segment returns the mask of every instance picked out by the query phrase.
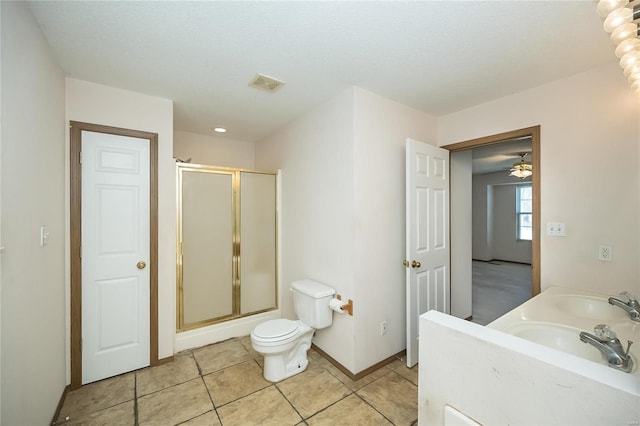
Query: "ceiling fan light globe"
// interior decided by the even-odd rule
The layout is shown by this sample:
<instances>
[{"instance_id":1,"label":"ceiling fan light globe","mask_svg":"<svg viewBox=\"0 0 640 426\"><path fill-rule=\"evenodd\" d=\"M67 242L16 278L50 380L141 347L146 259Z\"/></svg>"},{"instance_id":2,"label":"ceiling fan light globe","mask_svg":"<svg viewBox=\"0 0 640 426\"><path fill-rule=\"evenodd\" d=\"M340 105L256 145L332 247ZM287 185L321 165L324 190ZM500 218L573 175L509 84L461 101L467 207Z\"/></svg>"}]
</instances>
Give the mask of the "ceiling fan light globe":
<instances>
[{"instance_id":1,"label":"ceiling fan light globe","mask_svg":"<svg viewBox=\"0 0 640 426\"><path fill-rule=\"evenodd\" d=\"M625 6L628 0L599 0L597 7L597 12L601 17L605 18L612 12Z\"/></svg>"},{"instance_id":2,"label":"ceiling fan light globe","mask_svg":"<svg viewBox=\"0 0 640 426\"><path fill-rule=\"evenodd\" d=\"M640 46L640 39L634 38L630 38L623 41L619 44L615 50L615 53L618 58L622 58L626 54L633 51L638 51Z\"/></svg>"},{"instance_id":3,"label":"ceiling fan light globe","mask_svg":"<svg viewBox=\"0 0 640 426\"><path fill-rule=\"evenodd\" d=\"M618 27L617 29L612 32L610 38L612 42L616 45L618 45L624 41L628 39L632 39L637 37L638 27L636 23L631 22Z\"/></svg>"},{"instance_id":4,"label":"ceiling fan light globe","mask_svg":"<svg viewBox=\"0 0 640 426\"><path fill-rule=\"evenodd\" d=\"M624 69L629 66L635 64L640 64L640 51L637 50L626 53L620 60L620 66Z\"/></svg>"},{"instance_id":5,"label":"ceiling fan light globe","mask_svg":"<svg viewBox=\"0 0 640 426\"><path fill-rule=\"evenodd\" d=\"M622 26L632 21L633 14L633 10L629 8L624 7L611 11L613 12L609 13L604 22L603 26L606 32L611 33L621 26Z\"/></svg>"}]
</instances>

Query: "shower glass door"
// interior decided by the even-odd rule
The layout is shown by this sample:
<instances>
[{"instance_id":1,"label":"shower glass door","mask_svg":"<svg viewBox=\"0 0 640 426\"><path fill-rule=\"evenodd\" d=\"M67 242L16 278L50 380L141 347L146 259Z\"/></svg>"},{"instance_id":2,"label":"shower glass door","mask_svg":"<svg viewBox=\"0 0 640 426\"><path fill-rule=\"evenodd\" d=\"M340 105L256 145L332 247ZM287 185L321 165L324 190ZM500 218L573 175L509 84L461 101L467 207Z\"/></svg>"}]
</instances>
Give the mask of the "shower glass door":
<instances>
[{"instance_id":1,"label":"shower glass door","mask_svg":"<svg viewBox=\"0 0 640 426\"><path fill-rule=\"evenodd\" d=\"M223 169L200 165L179 163L177 167L178 209L177 292L177 330L183 331L278 308L277 307L276 240L276 174L232 169Z\"/></svg>"}]
</instances>

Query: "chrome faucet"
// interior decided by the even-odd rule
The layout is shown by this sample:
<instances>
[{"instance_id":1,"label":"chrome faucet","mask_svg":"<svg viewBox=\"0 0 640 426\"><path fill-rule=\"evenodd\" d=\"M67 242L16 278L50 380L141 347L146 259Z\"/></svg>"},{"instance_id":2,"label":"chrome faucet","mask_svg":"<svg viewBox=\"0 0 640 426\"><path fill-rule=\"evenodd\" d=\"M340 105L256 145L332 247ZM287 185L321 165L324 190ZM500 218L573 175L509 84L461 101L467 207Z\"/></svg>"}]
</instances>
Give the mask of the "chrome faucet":
<instances>
[{"instance_id":1,"label":"chrome faucet","mask_svg":"<svg viewBox=\"0 0 640 426\"><path fill-rule=\"evenodd\" d=\"M619 294L624 299L619 299L611 296L608 300L609 304L620 307L628 313L631 319L631 320L640 322L640 302L629 292L626 291Z\"/></svg>"},{"instance_id":2,"label":"chrome faucet","mask_svg":"<svg viewBox=\"0 0 640 426\"><path fill-rule=\"evenodd\" d=\"M625 351L620 341L616 336L615 332L606 324L600 324L594 327L595 335L585 332L579 334L580 340L593 346L600 351L603 357L607 360L610 367L618 369L628 373L633 369L633 361L629 352L630 347L634 343L629 340Z\"/></svg>"}]
</instances>

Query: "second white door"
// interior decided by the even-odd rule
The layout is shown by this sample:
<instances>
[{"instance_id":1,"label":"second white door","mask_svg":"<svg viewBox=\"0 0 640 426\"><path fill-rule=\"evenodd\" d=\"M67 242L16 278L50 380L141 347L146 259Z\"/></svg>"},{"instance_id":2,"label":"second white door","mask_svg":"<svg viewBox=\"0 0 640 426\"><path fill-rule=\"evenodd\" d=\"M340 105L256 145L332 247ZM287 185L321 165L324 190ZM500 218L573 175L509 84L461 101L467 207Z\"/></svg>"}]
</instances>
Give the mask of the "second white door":
<instances>
[{"instance_id":1,"label":"second white door","mask_svg":"<svg viewBox=\"0 0 640 426\"><path fill-rule=\"evenodd\" d=\"M448 314L450 310L450 260L449 237L449 151L418 141L406 139L406 249L407 347L407 366L411 367L418 362L418 348L419 344L418 327L419 316L426 311L434 309Z\"/></svg>"}]
</instances>

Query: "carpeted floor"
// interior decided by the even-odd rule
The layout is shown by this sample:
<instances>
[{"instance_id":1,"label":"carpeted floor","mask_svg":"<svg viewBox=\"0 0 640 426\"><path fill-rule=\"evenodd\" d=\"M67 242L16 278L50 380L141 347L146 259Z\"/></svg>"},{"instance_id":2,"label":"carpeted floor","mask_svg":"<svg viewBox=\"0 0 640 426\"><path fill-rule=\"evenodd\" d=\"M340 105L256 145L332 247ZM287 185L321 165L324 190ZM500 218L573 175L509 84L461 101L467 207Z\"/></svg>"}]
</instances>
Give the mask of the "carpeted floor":
<instances>
[{"instance_id":1,"label":"carpeted floor","mask_svg":"<svg viewBox=\"0 0 640 426\"><path fill-rule=\"evenodd\" d=\"M531 265L500 261L493 261L487 262L473 260L472 265L472 277L473 281L472 288L472 321L479 324L486 325L531 298Z\"/></svg>"}]
</instances>

